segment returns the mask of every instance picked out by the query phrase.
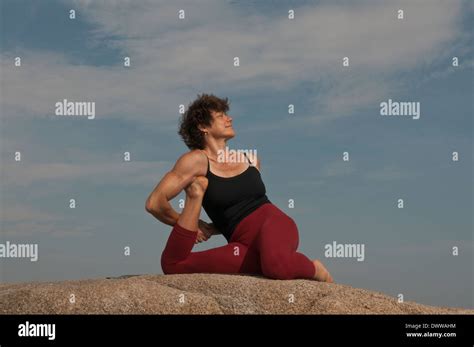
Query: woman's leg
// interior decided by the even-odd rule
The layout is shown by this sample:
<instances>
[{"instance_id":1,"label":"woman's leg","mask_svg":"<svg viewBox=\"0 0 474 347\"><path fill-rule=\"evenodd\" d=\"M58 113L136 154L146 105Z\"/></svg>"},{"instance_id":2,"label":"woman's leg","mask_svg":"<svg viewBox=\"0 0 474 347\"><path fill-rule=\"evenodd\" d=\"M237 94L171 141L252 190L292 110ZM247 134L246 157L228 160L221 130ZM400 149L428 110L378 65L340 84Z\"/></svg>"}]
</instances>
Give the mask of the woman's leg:
<instances>
[{"instance_id":1,"label":"woman's leg","mask_svg":"<svg viewBox=\"0 0 474 347\"><path fill-rule=\"evenodd\" d=\"M161 257L161 263L164 274L193 273L239 273L243 272L247 273L256 271L254 264L258 263L258 255L254 252L248 252L247 246L237 242L233 242L221 247L199 252L191 252L196 240L203 195L207 187L207 180L203 177L198 177L191 186L187 188L185 206L177 222L173 228Z\"/></svg>"},{"instance_id":2,"label":"woman's leg","mask_svg":"<svg viewBox=\"0 0 474 347\"><path fill-rule=\"evenodd\" d=\"M313 261L301 253L297 252L299 238L297 226L293 219L285 214L275 206L268 214L259 234L258 245L260 252L260 259L262 271L266 277L283 280L300 278L307 279L315 279L320 281L333 282L332 278L322 264L317 260Z\"/></svg>"}]
</instances>

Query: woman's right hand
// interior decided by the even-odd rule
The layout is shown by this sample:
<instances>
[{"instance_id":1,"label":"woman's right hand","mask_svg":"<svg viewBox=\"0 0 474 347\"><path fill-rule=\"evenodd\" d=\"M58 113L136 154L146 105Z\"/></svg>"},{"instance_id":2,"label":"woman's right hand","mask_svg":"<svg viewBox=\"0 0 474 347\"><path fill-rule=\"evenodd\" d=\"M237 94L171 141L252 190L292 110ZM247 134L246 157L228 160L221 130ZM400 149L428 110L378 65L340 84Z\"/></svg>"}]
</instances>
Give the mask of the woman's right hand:
<instances>
[{"instance_id":1,"label":"woman's right hand","mask_svg":"<svg viewBox=\"0 0 474 347\"><path fill-rule=\"evenodd\" d=\"M204 241L207 241L215 232L215 227L209 223L205 222L200 219L198 223L198 229L197 234L196 243L200 243Z\"/></svg>"}]
</instances>

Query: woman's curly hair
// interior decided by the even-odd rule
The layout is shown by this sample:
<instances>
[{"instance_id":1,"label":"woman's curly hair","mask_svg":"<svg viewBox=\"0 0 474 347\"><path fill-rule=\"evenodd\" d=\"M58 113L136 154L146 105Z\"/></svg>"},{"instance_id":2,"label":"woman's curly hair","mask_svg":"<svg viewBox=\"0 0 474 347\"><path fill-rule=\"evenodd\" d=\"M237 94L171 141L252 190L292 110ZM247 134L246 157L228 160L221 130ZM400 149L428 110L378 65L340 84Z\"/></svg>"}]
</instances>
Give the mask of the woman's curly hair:
<instances>
[{"instance_id":1,"label":"woman's curly hair","mask_svg":"<svg viewBox=\"0 0 474 347\"><path fill-rule=\"evenodd\" d=\"M181 137L188 148L193 149L204 149L205 142L204 139L204 134L198 127L199 125L204 126L211 126L212 118L210 111L223 112L227 112L229 109L229 103L228 98L222 99L217 97L212 94L205 94L199 95L198 93L198 98L190 104L187 110L183 115L180 121L178 133Z\"/></svg>"}]
</instances>

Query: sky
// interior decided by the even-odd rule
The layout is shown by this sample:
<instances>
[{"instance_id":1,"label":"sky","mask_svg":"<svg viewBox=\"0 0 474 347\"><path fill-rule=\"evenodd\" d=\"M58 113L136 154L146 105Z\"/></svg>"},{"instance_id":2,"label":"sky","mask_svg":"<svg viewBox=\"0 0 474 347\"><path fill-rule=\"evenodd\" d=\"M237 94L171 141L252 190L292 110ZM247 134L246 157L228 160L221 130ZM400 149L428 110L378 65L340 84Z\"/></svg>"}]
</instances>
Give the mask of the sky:
<instances>
[{"instance_id":1,"label":"sky","mask_svg":"<svg viewBox=\"0 0 474 347\"><path fill-rule=\"evenodd\" d=\"M473 78L473 43L474 3L470 1L169 1L1 1L0 106L0 217L0 242L38 244L39 260L0 258L0 282L51 281L161 272L160 257L171 229L145 211L145 201L155 186L187 148L177 134L180 105L188 106L200 93L208 93L228 99L237 136L227 144L233 149L257 149L268 198L297 222L300 238L299 250L312 259L321 259L337 283L372 290L428 305L473 308ZM55 103L63 100L96 102L96 118L56 116ZM390 100L420 104L420 117L380 115L380 103ZM325 244L364 244L366 259L325 257ZM194 248L199 251L227 244L223 236L216 236ZM183 193L171 202L177 212ZM459 161L452 161L452 152L459 152ZM124 66L124 57L130 57L131 66ZM124 152L130 152L131 161L124 161ZM75 198L76 208L70 209L69 200ZM185 19L179 19L178 10L184 10ZM288 10L294 10L294 19L288 19ZM15 57L21 57L21 66L15 66ZM349 57L349 66L343 66L343 57ZM21 152L21 161L15 161L15 152ZM343 152L349 152L349 161L343 161ZM398 199L404 199L404 208L398 208ZM289 104L294 105L294 114L288 114ZM234 66L234 57L239 57L240 66ZM124 255L124 247L130 247L130 255ZM203 210L201 218L210 221Z\"/></svg>"}]
</instances>

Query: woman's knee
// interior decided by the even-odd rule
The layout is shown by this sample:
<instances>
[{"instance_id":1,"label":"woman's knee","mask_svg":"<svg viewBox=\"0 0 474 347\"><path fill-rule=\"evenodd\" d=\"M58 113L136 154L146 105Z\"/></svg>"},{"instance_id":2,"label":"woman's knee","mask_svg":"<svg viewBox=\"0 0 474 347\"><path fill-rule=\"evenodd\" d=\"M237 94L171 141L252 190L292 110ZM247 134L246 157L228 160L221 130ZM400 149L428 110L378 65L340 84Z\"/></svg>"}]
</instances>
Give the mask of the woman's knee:
<instances>
[{"instance_id":1,"label":"woman's knee","mask_svg":"<svg viewBox=\"0 0 474 347\"><path fill-rule=\"evenodd\" d=\"M161 264L162 270L164 274L171 274L176 273L174 267L174 265L165 261L164 262L162 257Z\"/></svg>"},{"instance_id":2,"label":"woman's knee","mask_svg":"<svg viewBox=\"0 0 474 347\"><path fill-rule=\"evenodd\" d=\"M161 257L161 264L162 270L164 274L175 274L182 273L182 272L181 268L180 270L179 261L172 260L164 251Z\"/></svg>"}]
</instances>

